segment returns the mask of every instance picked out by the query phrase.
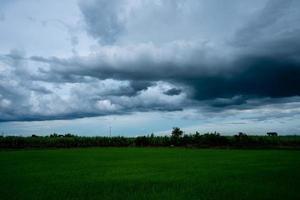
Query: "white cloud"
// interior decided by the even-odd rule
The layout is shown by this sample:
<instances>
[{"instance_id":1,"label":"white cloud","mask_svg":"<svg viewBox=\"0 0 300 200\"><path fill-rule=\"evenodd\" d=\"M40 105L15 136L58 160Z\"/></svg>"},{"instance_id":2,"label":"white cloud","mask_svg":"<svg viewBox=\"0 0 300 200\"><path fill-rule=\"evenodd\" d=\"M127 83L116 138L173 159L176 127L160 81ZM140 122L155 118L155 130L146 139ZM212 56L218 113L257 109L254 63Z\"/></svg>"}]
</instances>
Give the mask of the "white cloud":
<instances>
[{"instance_id":1,"label":"white cloud","mask_svg":"<svg viewBox=\"0 0 300 200\"><path fill-rule=\"evenodd\" d=\"M117 110L117 106L114 104L112 104L110 100L98 100L96 103L96 107L101 111L107 112L108 111L113 111Z\"/></svg>"}]
</instances>

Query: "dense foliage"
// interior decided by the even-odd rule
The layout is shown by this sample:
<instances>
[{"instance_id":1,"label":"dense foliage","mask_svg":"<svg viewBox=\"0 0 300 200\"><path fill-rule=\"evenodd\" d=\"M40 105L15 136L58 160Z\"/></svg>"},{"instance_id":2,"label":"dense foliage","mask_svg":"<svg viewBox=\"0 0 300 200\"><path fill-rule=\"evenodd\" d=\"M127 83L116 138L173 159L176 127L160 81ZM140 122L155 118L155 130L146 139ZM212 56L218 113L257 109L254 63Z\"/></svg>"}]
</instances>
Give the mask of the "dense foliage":
<instances>
[{"instance_id":1,"label":"dense foliage","mask_svg":"<svg viewBox=\"0 0 300 200\"><path fill-rule=\"evenodd\" d=\"M300 148L300 136L275 136L277 135L269 136L250 136L244 133L239 133L233 136L223 136L218 133L209 133L201 134L197 132L194 134L185 134L177 127L172 130L171 136L155 136L152 134L147 136L129 137L85 137L68 134L63 135L53 134L49 136L40 136L32 135L31 137L11 136L0 136L0 148L23 148L62 147L128 147L130 146L145 147L149 146L154 147L170 147L174 146L189 147L208 148L208 147L231 148Z\"/></svg>"}]
</instances>

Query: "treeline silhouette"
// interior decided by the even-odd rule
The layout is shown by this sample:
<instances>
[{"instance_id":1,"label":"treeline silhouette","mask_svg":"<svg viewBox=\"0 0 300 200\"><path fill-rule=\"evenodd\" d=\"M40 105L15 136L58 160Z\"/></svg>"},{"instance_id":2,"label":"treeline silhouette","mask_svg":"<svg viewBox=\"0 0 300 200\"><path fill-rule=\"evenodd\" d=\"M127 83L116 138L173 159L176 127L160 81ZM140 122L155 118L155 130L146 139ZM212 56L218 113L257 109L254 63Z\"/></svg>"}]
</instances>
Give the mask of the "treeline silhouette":
<instances>
[{"instance_id":1,"label":"treeline silhouette","mask_svg":"<svg viewBox=\"0 0 300 200\"><path fill-rule=\"evenodd\" d=\"M69 134L62 135L54 134L47 136L42 136L32 135L31 137L13 136L0 136L0 148L50 148L54 147L61 148L86 147L183 147L206 148L277 148L300 149L300 136L295 135L293 136L278 136L276 132L267 133L266 136L251 136L241 132L233 136L224 136L217 132L201 134L197 132L193 134L184 134L181 129L175 126L170 136L156 136L153 134L145 136L133 137L124 137L120 136L114 137L86 137Z\"/></svg>"}]
</instances>

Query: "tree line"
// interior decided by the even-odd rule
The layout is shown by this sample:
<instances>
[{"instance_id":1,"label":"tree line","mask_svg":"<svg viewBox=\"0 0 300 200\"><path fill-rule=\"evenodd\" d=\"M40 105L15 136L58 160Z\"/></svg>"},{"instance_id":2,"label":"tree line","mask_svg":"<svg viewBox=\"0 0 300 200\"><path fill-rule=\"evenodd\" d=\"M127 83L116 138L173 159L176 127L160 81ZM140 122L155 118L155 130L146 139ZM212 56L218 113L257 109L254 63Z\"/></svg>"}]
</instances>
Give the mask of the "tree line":
<instances>
[{"instance_id":1,"label":"tree line","mask_svg":"<svg viewBox=\"0 0 300 200\"><path fill-rule=\"evenodd\" d=\"M170 135L164 136L156 136L153 134L145 136L131 137L124 137L120 136L114 137L101 137L103 136L88 137L78 136L70 134L61 135L57 134L52 134L48 136L42 136L32 135L31 137L13 136L0 136L0 148L50 148L54 147L59 148L88 147L177 147L212 148L285 148L300 149L300 136L278 136L276 132L267 133L266 136L251 136L241 132L233 136L224 136L217 132L201 134L197 132L193 134L185 134L179 127L174 127Z\"/></svg>"}]
</instances>

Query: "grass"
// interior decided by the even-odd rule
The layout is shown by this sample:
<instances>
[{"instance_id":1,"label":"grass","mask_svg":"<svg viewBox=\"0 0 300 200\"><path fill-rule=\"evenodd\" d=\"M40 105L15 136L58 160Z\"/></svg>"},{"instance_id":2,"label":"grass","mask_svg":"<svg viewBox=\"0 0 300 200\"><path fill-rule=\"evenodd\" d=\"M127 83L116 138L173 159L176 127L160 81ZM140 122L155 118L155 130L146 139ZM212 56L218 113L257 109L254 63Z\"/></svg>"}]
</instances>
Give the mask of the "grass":
<instances>
[{"instance_id":1,"label":"grass","mask_svg":"<svg viewBox=\"0 0 300 200\"><path fill-rule=\"evenodd\" d=\"M202 149L166 148L80 148L72 149L0 151L0 199L94 199L201 199L205 200L224 199L237 200L283 199L287 200L300 199L300 151L268 150L224 150Z\"/></svg>"}]
</instances>

